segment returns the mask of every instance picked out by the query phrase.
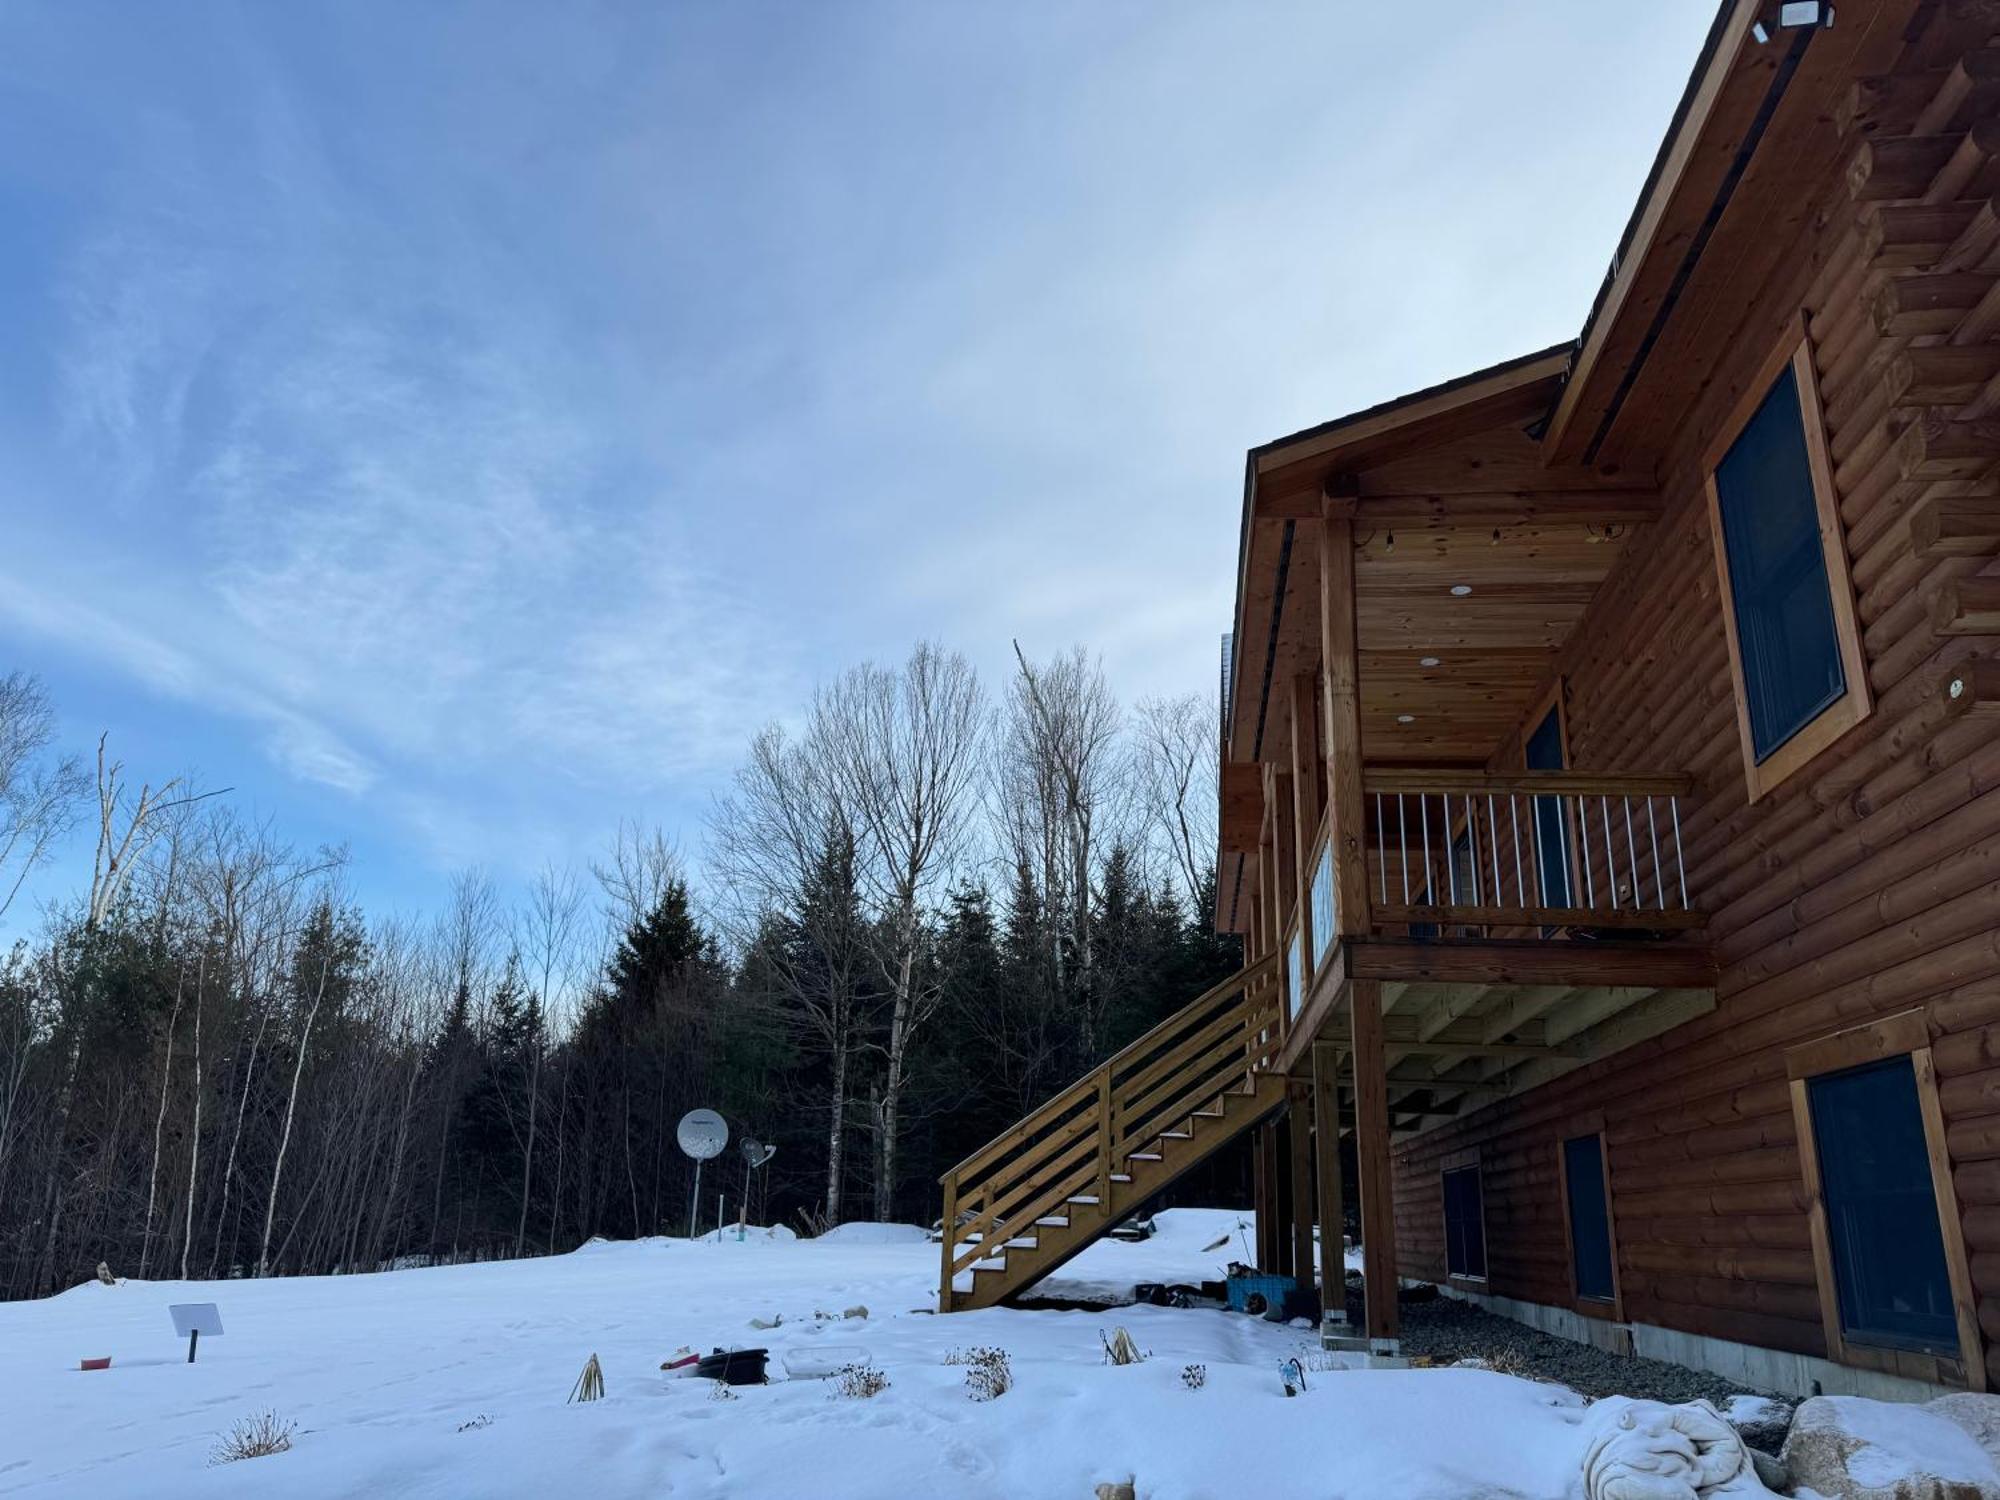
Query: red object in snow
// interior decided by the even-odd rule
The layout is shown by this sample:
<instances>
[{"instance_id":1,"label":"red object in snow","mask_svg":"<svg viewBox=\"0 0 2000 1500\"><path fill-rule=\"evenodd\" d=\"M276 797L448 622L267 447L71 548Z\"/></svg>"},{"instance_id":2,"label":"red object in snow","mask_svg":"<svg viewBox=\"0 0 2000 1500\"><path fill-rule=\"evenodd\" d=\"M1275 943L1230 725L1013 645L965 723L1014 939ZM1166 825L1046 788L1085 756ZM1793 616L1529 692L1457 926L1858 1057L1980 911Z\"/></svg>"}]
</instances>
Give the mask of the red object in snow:
<instances>
[{"instance_id":1,"label":"red object in snow","mask_svg":"<svg viewBox=\"0 0 2000 1500\"><path fill-rule=\"evenodd\" d=\"M102 1370L110 1368L112 1362L111 1357L101 1357L99 1358L87 1358L80 1361L80 1368L85 1371Z\"/></svg>"}]
</instances>

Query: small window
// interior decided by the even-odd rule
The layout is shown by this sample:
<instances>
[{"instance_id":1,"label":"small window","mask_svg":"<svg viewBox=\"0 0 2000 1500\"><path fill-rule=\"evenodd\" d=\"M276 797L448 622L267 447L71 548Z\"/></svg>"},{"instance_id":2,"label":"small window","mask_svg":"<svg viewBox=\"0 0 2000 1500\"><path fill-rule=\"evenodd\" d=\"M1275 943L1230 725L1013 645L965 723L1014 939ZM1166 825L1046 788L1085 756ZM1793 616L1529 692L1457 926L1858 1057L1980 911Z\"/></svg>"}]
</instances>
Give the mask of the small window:
<instances>
[{"instance_id":1,"label":"small window","mask_svg":"<svg viewBox=\"0 0 2000 1500\"><path fill-rule=\"evenodd\" d=\"M1912 1061L1907 1055L1808 1080L1807 1087L1843 1339L1877 1346L1957 1353L1959 1339L1949 1274Z\"/></svg>"},{"instance_id":2,"label":"small window","mask_svg":"<svg viewBox=\"0 0 2000 1500\"><path fill-rule=\"evenodd\" d=\"M1709 456L1711 515L1745 762L1753 799L1762 795L1867 713L1869 701L1839 518L1835 506L1810 352L1801 327L1780 358L1764 370L1748 401L1724 430L1723 445Z\"/></svg>"},{"instance_id":3,"label":"small window","mask_svg":"<svg viewBox=\"0 0 2000 1500\"><path fill-rule=\"evenodd\" d=\"M1576 1297L1582 1300L1612 1302L1617 1298L1602 1136L1595 1133L1567 1139L1562 1143L1564 1183Z\"/></svg>"},{"instance_id":4,"label":"small window","mask_svg":"<svg viewBox=\"0 0 2000 1500\"><path fill-rule=\"evenodd\" d=\"M1482 1279L1487 1275L1481 1173L1477 1164L1444 1171L1443 1186L1447 1272L1449 1276Z\"/></svg>"}]
</instances>

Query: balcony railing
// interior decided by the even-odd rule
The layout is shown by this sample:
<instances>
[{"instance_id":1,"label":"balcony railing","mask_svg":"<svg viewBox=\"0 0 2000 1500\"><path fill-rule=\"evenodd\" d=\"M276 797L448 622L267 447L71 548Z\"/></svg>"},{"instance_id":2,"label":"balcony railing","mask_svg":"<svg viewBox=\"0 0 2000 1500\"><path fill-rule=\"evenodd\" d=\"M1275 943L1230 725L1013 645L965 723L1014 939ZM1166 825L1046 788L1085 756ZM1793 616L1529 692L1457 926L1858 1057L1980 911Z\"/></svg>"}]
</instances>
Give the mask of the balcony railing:
<instances>
[{"instance_id":1,"label":"balcony railing","mask_svg":"<svg viewBox=\"0 0 2000 1500\"><path fill-rule=\"evenodd\" d=\"M1703 920L1690 904L1681 834L1680 802L1690 789L1687 777L1550 771L1495 774L1454 771L1380 769L1363 772L1364 808L1370 847L1374 924L1406 924L1419 936L1473 929L1688 928Z\"/></svg>"}]
</instances>

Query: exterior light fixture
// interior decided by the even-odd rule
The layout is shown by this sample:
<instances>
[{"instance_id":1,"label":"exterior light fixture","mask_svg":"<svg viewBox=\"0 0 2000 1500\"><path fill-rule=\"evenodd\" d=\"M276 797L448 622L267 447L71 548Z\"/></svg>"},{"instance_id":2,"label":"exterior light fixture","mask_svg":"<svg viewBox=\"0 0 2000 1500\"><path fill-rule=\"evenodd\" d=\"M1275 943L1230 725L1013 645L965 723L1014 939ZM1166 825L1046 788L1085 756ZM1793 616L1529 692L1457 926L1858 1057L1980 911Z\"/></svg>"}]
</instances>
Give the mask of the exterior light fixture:
<instances>
[{"instance_id":1,"label":"exterior light fixture","mask_svg":"<svg viewBox=\"0 0 2000 1500\"><path fill-rule=\"evenodd\" d=\"M1450 594L1456 597L1462 597L1470 595L1472 591L1471 585L1462 583L1451 585L1449 590Z\"/></svg>"},{"instance_id":2,"label":"exterior light fixture","mask_svg":"<svg viewBox=\"0 0 2000 1500\"><path fill-rule=\"evenodd\" d=\"M1419 659L1419 666L1425 668L1433 668L1441 665L1441 659L1435 656L1424 656Z\"/></svg>"},{"instance_id":3,"label":"exterior light fixture","mask_svg":"<svg viewBox=\"0 0 2000 1500\"><path fill-rule=\"evenodd\" d=\"M1409 724L1414 722L1414 716L1406 713L1397 715L1396 720L1397 724Z\"/></svg>"}]
</instances>

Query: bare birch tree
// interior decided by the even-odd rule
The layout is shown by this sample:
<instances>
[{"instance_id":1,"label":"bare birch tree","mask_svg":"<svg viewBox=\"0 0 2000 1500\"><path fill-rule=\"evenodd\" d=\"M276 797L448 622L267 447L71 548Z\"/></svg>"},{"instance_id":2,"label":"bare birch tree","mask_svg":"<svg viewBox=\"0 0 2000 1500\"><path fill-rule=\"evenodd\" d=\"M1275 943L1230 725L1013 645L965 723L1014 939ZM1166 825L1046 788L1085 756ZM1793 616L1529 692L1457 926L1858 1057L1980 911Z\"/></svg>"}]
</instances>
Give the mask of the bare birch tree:
<instances>
[{"instance_id":1,"label":"bare birch tree","mask_svg":"<svg viewBox=\"0 0 2000 1500\"><path fill-rule=\"evenodd\" d=\"M1174 698L1144 698L1134 706L1132 754L1137 794L1151 841L1163 849L1168 867L1192 910L1201 893L1204 875L1212 866L1216 855L1218 751L1214 709L1200 694L1192 693Z\"/></svg>"},{"instance_id":2,"label":"bare birch tree","mask_svg":"<svg viewBox=\"0 0 2000 1500\"><path fill-rule=\"evenodd\" d=\"M54 714L39 680L16 671L0 678L0 917L4 917L31 872L43 862L61 838L74 826L88 784L80 764L73 756L50 760L46 753L54 738Z\"/></svg>"},{"instance_id":3,"label":"bare birch tree","mask_svg":"<svg viewBox=\"0 0 2000 1500\"><path fill-rule=\"evenodd\" d=\"M960 868L973 832L982 748L983 699L976 673L964 656L921 642L900 670L864 665L847 673L815 700L814 735L824 744L861 843L859 870L878 919L869 925L892 998L883 1076L875 1108L876 1217L885 1223L892 1216L900 1119L912 1041L936 1010L941 992L935 976L922 973L919 954L925 916L944 881Z\"/></svg>"}]
</instances>

